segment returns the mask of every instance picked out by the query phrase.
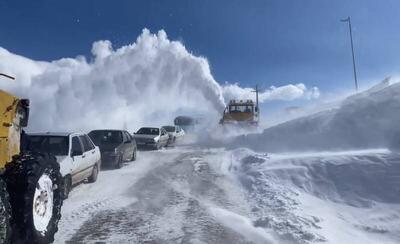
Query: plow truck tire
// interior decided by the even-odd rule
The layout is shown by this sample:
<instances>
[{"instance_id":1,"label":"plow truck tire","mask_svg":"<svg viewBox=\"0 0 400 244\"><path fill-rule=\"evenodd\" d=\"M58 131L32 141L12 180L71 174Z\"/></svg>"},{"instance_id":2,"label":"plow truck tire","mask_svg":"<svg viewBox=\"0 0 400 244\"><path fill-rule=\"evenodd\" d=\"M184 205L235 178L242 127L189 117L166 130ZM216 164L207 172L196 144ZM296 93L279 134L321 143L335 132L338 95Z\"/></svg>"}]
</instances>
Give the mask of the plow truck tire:
<instances>
[{"instance_id":1,"label":"plow truck tire","mask_svg":"<svg viewBox=\"0 0 400 244\"><path fill-rule=\"evenodd\" d=\"M5 183L0 177L0 243L3 243L8 244L12 241L10 239L11 237L11 229L10 220L11 208L9 202L9 198Z\"/></svg>"},{"instance_id":2,"label":"plow truck tire","mask_svg":"<svg viewBox=\"0 0 400 244\"><path fill-rule=\"evenodd\" d=\"M11 225L13 229L12 236L12 243L22 243L45 244L54 242L54 236L58 229L58 225L61 215L61 208L63 200L63 183L58 164L55 157L47 154L29 152L25 152L14 158L12 162L6 165L5 178L9 195L12 212L11 216Z\"/></svg>"}]
</instances>

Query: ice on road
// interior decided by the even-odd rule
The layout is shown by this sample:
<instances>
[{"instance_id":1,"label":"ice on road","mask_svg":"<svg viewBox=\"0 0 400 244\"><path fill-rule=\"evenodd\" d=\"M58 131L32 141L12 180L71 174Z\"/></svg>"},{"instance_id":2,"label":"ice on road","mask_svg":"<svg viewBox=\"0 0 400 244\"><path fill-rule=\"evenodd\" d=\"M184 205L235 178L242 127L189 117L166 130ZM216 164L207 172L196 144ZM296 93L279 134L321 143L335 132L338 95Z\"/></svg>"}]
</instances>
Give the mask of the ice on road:
<instances>
[{"instance_id":1,"label":"ice on road","mask_svg":"<svg viewBox=\"0 0 400 244\"><path fill-rule=\"evenodd\" d=\"M326 153L295 155L270 155L255 153L246 149L237 150L181 148L140 153L137 161L128 163L122 169L102 171L97 182L93 184L82 184L74 188L63 207L62 217L55 243L241 243L398 243L400 239L400 167L399 156L383 150L336 153Z\"/></svg>"}]
</instances>

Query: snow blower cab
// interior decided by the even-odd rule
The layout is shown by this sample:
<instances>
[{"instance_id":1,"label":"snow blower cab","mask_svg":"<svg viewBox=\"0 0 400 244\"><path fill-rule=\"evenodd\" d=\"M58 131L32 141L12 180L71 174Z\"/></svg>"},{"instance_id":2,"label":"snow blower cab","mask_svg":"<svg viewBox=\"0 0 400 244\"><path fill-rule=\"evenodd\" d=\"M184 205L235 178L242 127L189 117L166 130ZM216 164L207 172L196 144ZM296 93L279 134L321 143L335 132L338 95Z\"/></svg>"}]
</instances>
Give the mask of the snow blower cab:
<instances>
[{"instance_id":1,"label":"snow blower cab","mask_svg":"<svg viewBox=\"0 0 400 244\"><path fill-rule=\"evenodd\" d=\"M20 151L20 144L22 129L23 127L27 126L29 114L29 100L25 99L20 99L4 91L0 90L0 110L2 111L2 115L0 119L0 169L5 168L6 163L11 162L14 155L19 155Z\"/></svg>"},{"instance_id":2,"label":"snow blower cab","mask_svg":"<svg viewBox=\"0 0 400 244\"><path fill-rule=\"evenodd\" d=\"M258 94L258 89L256 86L256 102L254 103L252 99L244 100L230 100L229 104L225 108L221 121L220 119L220 124L230 124L248 126L257 126L259 122L259 117Z\"/></svg>"},{"instance_id":3,"label":"snow blower cab","mask_svg":"<svg viewBox=\"0 0 400 244\"><path fill-rule=\"evenodd\" d=\"M62 180L58 164L55 157L41 152L28 152L20 145L28 142L22 128L27 126L29 114L29 100L25 99L21 99L0 89L0 108L1 112L0 121L0 220L0 243L50 243L54 241L54 235L57 230L57 225L60 218L60 211L63 200L62 189ZM13 77L6 75L0 73L1 76L13 79Z\"/></svg>"}]
</instances>

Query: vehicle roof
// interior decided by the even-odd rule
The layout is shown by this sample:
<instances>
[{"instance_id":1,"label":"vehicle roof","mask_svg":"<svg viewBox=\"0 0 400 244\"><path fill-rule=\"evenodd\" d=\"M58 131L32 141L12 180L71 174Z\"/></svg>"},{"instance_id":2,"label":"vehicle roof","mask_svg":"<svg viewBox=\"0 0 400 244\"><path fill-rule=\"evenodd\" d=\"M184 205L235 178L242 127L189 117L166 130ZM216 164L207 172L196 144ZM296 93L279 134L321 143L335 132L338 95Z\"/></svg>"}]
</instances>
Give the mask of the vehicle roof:
<instances>
[{"instance_id":1,"label":"vehicle roof","mask_svg":"<svg viewBox=\"0 0 400 244\"><path fill-rule=\"evenodd\" d=\"M146 128L155 129L159 129L162 127L153 126L155 127L147 126L149 127L145 126L147 127L141 127L138 129Z\"/></svg>"},{"instance_id":2,"label":"vehicle roof","mask_svg":"<svg viewBox=\"0 0 400 244\"><path fill-rule=\"evenodd\" d=\"M27 133L28 135L33 136L63 136L78 135L82 135L85 133L77 132L35 132L33 133Z\"/></svg>"},{"instance_id":3,"label":"vehicle roof","mask_svg":"<svg viewBox=\"0 0 400 244\"><path fill-rule=\"evenodd\" d=\"M88 133L96 131L122 131L120 132L125 131L127 130L115 129L96 129L91 131Z\"/></svg>"}]
</instances>

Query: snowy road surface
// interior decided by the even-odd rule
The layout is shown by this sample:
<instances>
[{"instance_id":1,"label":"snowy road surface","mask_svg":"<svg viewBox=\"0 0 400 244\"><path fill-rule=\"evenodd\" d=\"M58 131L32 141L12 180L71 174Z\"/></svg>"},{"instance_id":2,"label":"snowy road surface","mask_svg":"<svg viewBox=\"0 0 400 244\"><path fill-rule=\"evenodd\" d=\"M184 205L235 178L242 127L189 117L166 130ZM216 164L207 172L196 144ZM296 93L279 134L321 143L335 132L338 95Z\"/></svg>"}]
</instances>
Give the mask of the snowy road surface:
<instances>
[{"instance_id":1,"label":"snowy road surface","mask_svg":"<svg viewBox=\"0 0 400 244\"><path fill-rule=\"evenodd\" d=\"M258 154L246 149L228 151L221 149L212 149L176 148L154 152L140 152L137 161L129 163L122 169L101 172L98 181L93 184L82 184L73 189L62 210L62 217L56 237L56 243L239 243L400 243L400 156L383 150L339 153L328 153L293 155L270 155Z\"/></svg>"}]
</instances>

